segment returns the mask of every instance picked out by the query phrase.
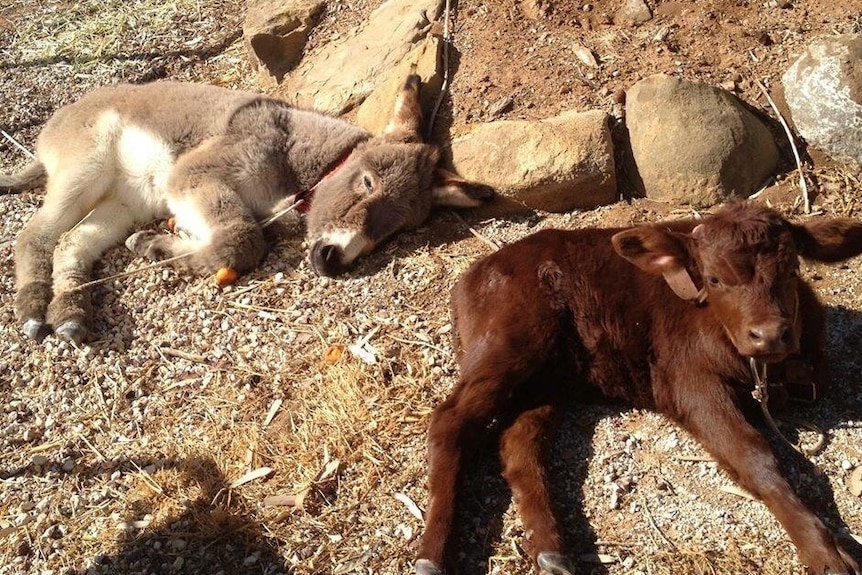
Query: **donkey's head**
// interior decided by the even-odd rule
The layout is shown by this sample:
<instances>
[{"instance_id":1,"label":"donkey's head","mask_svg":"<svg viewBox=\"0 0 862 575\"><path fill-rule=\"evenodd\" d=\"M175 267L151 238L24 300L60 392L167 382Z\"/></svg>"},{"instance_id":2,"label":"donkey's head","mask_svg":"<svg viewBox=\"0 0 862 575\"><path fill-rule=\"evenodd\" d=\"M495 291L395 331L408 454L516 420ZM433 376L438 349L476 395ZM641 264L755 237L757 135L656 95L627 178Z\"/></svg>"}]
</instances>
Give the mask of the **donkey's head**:
<instances>
[{"instance_id":1,"label":"donkey's head","mask_svg":"<svg viewBox=\"0 0 862 575\"><path fill-rule=\"evenodd\" d=\"M799 349L801 328L798 285L799 256L815 260L831 262L843 260L862 253L862 224L848 219L814 220L799 225L788 222L778 212L751 202L731 203L693 227L690 233L677 232L665 226L643 226L615 234L613 242L618 253L645 271L663 276L675 293L685 299L697 299L705 303L721 324L730 341L741 355L767 362L779 361Z\"/></svg>"},{"instance_id":2,"label":"donkey's head","mask_svg":"<svg viewBox=\"0 0 862 575\"><path fill-rule=\"evenodd\" d=\"M396 103L395 113L384 134L360 144L337 170L319 183L315 189L307 225L311 265L318 274L329 276L338 275L350 267L357 258L372 251L379 244L397 232L417 227L429 216L432 206L475 207L491 199L495 193L487 186L468 182L438 167L439 153L436 147L422 142L420 127L422 123L418 76L413 75L408 78Z\"/></svg>"}]
</instances>

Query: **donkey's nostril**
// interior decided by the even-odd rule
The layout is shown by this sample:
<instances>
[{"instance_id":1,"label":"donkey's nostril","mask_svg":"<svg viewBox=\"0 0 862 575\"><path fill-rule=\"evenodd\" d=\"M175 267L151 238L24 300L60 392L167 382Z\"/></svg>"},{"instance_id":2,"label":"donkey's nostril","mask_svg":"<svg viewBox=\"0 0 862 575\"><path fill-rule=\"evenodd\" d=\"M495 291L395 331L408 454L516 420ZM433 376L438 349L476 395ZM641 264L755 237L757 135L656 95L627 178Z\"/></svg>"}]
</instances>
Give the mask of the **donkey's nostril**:
<instances>
[{"instance_id":1,"label":"donkey's nostril","mask_svg":"<svg viewBox=\"0 0 862 575\"><path fill-rule=\"evenodd\" d=\"M752 341L757 342L762 340L763 338L763 334L761 330L757 329L752 329L749 333L749 337L750 337Z\"/></svg>"},{"instance_id":2,"label":"donkey's nostril","mask_svg":"<svg viewBox=\"0 0 862 575\"><path fill-rule=\"evenodd\" d=\"M333 262L337 256L337 247L330 245L326 245L321 248L321 255L324 261L329 264Z\"/></svg>"},{"instance_id":3,"label":"donkey's nostril","mask_svg":"<svg viewBox=\"0 0 862 575\"><path fill-rule=\"evenodd\" d=\"M318 275L332 277L344 272L345 267L342 262L343 252L339 246L318 241L313 245L310 255L310 262L314 270Z\"/></svg>"}]
</instances>

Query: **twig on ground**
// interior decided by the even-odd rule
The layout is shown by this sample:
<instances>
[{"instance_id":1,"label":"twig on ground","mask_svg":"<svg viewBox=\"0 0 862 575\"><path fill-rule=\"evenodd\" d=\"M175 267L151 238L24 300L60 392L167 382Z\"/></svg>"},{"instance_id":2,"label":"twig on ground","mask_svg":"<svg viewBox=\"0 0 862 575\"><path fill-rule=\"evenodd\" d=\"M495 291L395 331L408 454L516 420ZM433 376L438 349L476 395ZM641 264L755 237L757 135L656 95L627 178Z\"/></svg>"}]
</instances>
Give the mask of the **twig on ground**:
<instances>
[{"instance_id":1,"label":"twig on ground","mask_svg":"<svg viewBox=\"0 0 862 575\"><path fill-rule=\"evenodd\" d=\"M35 155L22 145L4 130L0 130L0 134L10 142L15 147L21 151L32 160L35 160Z\"/></svg>"},{"instance_id":2,"label":"twig on ground","mask_svg":"<svg viewBox=\"0 0 862 575\"><path fill-rule=\"evenodd\" d=\"M444 349L427 342L425 342L418 340L410 340L404 339L389 335L388 337L393 340L397 342L406 344L423 346L445 354L449 352Z\"/></svg>"},{"instance_id":3,"label":"twig on ground","mask_svg":"<svg viewBox=\"0 0 862 575\"><path fill-rule=\"evenodd\" d=\"M706 455L682 455L673 457L677 460L685 462L700 462L715 463L716 461L713 457Z\"/></svg>"},{"instance_id":4,"label":"twig on ground","mask_svg":"<svg viewBox=\"0 0 862 575\"><path fill-rule=\"evenodd\" d=\"M102 461L108 461L108 458L103 454L89 441L85 435L81 434L80 433L79 437L89 448L91 451L102 459Z\"/></svg>"},{"instance_id":5,"label":"twig on ground","mask_svg":"<svg viewBox=\"0 0 862 575\"><path fill-rule=\"evenodd\" d=\"M83 283L71 289L70 291L78 291L116 279L130 276L148 270L158 268L192 255L192 251L163 260L157 261L143 267L118 273L113 275Z\"/></svg>"},{"instance_id":6,"label":"twig on ground","mask_svg":"<svg viewBox=\"0 0 862 575\"><path fill-rule=\"evenodd\" d=\"M193 354L167 347L153 346L160 355L174 357L187 360L196 363L205 364L209 363L206 357L197 354Z\"/></svg>"},{"instance_id":7,"label":"twig on ground","mask_svg":"<svg viewBox=\"0 0 862 575\"><path fill-rule=\"evenodd\" d=\"M663 531L658 525L651 513L645 499L642 499L641 504L644 510L644 514L653 528L654 528L661 538L664 541L675 550L678 550L676 544L672 541L665 535Z\"/></svg>"},{"instance_id":8,"label":"twig on ground","mask_svg":"<svg viewBox=\"0 0 862 575\"><path fill-rule=\"evenodd\" d=\"M791 146L799 175L800 185L802 192L805 213L809 214L811 210L807 184L805 178L799 153L794 140L793 135L786 121L775 103L765 88L759 80L755 80L755 83L766 98L779 120L786 134Z\"/></svg>"},{"instance_id":9,"label":"twig on ground","mask_svg":"<svg viewBox=\"0 0 862 575\"><path fill-rule=\"evenodd\" d=\"M458 213L453 211L452 213L472 234L494 250L498 250L501 246L494 241L487 237L483 235L468 224L466 222Z\"/></svg>"}]
</instances>

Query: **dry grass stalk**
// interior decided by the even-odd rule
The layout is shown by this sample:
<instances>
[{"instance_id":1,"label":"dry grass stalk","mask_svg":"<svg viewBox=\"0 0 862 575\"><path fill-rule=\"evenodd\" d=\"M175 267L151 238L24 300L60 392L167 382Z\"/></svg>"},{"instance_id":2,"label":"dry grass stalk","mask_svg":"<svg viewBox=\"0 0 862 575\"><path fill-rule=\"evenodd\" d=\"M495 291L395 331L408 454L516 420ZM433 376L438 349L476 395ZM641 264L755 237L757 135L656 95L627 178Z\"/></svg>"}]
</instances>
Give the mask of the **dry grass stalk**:
<instances>
[{"instance_id":1,"label":"dry grass stalk","mask_svg":"<svg viewBox=\"0 0 862 575\"><path fill-rule=\"evenodd\" d=\"M775 103L767 91L759 80L755 80L755 83L767 100L778 118L784 130L792 149L798 172L804 207L804 211L807 215L811 213L811 207L807 184L805 178L800 157L792 132L783 116Z\"/></svg>"},{"instance_id":2,"label":"dry grass stalk","mask_svg":"<svg viewBox=\"0 0 862 575\"><path fill-rule=\"evenodd\" d=\"M29 159L35 159L35 155L22 145L14 138L10 135L4 130L0 130L0 134L6 139L15 147L25 154Z\"/></svg>"}]
</instances>

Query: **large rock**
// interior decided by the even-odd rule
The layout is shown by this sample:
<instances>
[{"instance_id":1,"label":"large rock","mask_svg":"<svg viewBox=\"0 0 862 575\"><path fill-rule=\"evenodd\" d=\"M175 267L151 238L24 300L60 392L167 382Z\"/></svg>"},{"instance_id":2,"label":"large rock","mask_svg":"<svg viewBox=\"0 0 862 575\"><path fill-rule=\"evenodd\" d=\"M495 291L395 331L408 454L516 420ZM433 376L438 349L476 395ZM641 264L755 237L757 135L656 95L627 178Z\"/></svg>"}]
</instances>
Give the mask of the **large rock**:
<instances>
[{"instance_id":1,"label":"large rock","mask_svg":"<svg viewBox=\"0 0 862 575\"><path fill-rule=\"evenodd\" d=\"M647 197L655 199L704 207L720 202L731 196L746 197L758 189L777 167L779 152L769 129L733 95L715 87L683 81L667 75L659 74L640 81L626 92L626 119L635 163Z\"/></svg>"},{"instance_id":2,"label":"large rock","mask_svg":"<svg viewBox=\"0 0 862 575\"><path fill-rule=\"evenodd\" d=\"M418 74L422 80L421 93L422 108L427 122L442 87L442 72L439 67L442 47L442 39L434 35L430 35L395 67L381 78L377 86L361 104L356 113L355 122L373 134L378 135L384 131L392 117L396 100L401 91L406 78L412 73Z\"/></svg>"},{"instance_id":3,"label":"large rock","mask_svg":"<svg viewBox=\"0 0 862 575\"><path fill-rule=\"evenodd\" d=\"M840 35L816 39L782 76L786 101L796 128L807 141L836 160L850 165L857 169L862 168L862 35Z\"/></svg>"},{"instance_id":4,"label":"large rock","mask_svg":"<svg viewBox=\"0 0 862 575\"><path fill-rule=\"evenodd\" d=\"M280 97L297 105L339 115L351 110L365 99L386 72L393 68L420 43L426 38L430 29L430 21L437 19L441 13L443 0L388 0L373 12L366 23L344 40L326 46L319 52L304 58L302 62L285 80L277 92Z\"/></svg>"},{"instance_id":5,"label":"large rock","mask_svg":"<svg viewBox=\"0 0 862 575\"><path fill-rule=\"evenodd\" d=\"M272 86L282 81L285 74L299 62L310 32L316 23L326 4L326 0L247 0L247 12L243 27L244 42L251 61L257 70L262 84Z\"/></svg>"},{"instance_id":6,"label":"large rock","mask_svg":"<svg viewBox=\"0 0 862 575\"><path fill-rule=\"evenodd\" d=\"M607 113L597 110L586 112L567 112L555 117L535 122L521 121L499 121L480 125L470 133L453 141L451 146L452 164L457 172L468 179L483 182L496 188L502 195L534 209L559 212L575 209L588 209L618 200L613 151Z\"/></svg>"}]
</instances>

